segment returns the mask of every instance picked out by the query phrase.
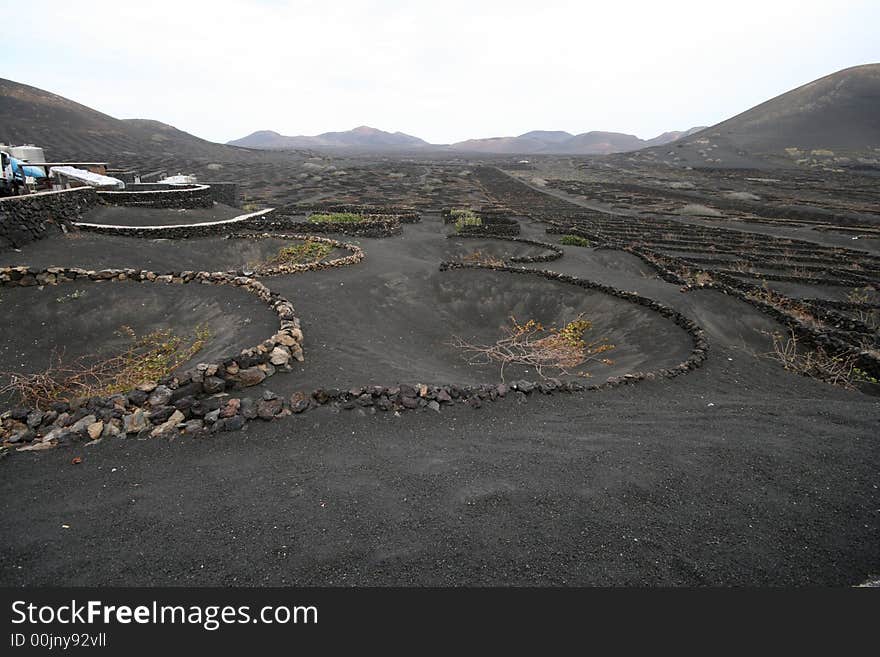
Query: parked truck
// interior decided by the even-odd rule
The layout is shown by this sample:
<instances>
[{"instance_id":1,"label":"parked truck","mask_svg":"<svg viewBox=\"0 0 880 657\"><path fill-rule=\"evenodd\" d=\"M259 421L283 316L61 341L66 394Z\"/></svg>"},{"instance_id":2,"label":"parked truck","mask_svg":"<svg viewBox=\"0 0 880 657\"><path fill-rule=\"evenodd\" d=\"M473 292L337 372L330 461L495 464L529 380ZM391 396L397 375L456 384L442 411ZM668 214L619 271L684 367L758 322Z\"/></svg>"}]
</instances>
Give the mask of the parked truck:
<instances>
[{"instance_id":1,"label":"parked truck","mask_svg":"<svg viewBox=\"0 0 880 657\"><path fill-rule=\"evenodd\" d=\"M22 147L9 147L0 143L0 196L16 195L28 189L28 184L47 177L46 171L38 166L28 166L27 161L21 159L21 153L28 155L35 152L39 161L43 161L42 150L37 147L28 146Z\"/></svg>"},{"instance_id":2,"label":"parked truck","mask_svg":"<svg viewBox=\"0 0 880 657\"><path fill-rule=\"evenodd\" d=\"M11 156L6 150L0 150L0 197L18 194L19 183L14 175L11 164Z\"/></svg>"}]
</instances>

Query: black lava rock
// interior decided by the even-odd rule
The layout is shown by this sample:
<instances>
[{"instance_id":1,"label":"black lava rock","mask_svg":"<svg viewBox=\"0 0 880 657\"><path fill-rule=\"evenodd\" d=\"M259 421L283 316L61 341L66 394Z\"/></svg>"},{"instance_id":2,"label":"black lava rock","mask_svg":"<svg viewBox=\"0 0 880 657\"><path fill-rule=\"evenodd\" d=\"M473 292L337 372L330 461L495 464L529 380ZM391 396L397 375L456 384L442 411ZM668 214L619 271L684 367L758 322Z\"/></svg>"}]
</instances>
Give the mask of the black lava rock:
<instances>
[{"instance_id":1,"label":"black lava rock","mask_svg":"<svg viewBox=\"0 0 880 657\"><path fill-rule=\"evenodd\" d=\"M283 401L277 397L273 399L260 401L257 405L257 415L260 419L267 420L272 420L277 414L281 412L283 408Z\"/></svg>"},{"instance_id":2,"label":"black lava rock","mask_svg":"<svg viewBox=\"0 0 880 657\"><path fill-rule=\"evenodd\" d=\"M159 424L168 420L173 413L177 410L174 406L159 406L151 410L148 416L151 423L154 424Z\"/></svg>"},{"instance_id":3,"label":"black lava rock","mask_svg":"<svg viewBox=\"0 0 880 657\"><path fill-rule=\"evenodd\" d=\"M185 396L174 401L173 406L177 409L183 411L191 409L195 402L195 398L191 396Z\"/></svg>"},{"instance_id":4,"label":"black lava rock","mask_svg":"<svg viewBox=\"0 0 880 657\"><path fill-rule=\"evenodd\" d=\"M234 431L242 429L244 427L246 420L242 415L237 415L217 421L220 429L218 430L225 431Z\"/></svg>"},{"instance_id":5,"label":"black lava rock","mask_svg":"<svg viewBox=\"0 0 880 657\"><path fill-rule=\"evenodd\" d=\"M128 393L127 398L130 404L134 406L142 406L146 401L149 395L145 392L141 390L136 389Z\"/></svg>"},{"instance_id":6,"label":"black lava rock","mask_svg":"<svg viewBox=\"0 0 880 657\"><path fill-rule=\"evenodd\" d=\"M194 397L198 395L202 392L202 383L191 383L179 387L172 392L170 400L173 403L182 398L187 397Z\"/></svg>"},{"instance_id":7,"label":"black lava rock","mask_svg":"<svg viewBox=\"0 0 880 657\"><path fill-rule=\"evenodd\" d=\"M256 401L251 398L245 397L241 399L240 406L240 414L246 419L255 419L258 413Z\"/></svg>"},{"instance_id":8,"label":"black lava rock","mask_svg":"<svg viewBox=\"0 0 880 657\"><path fill-rule=\"evenodd\" d=\"M202 385L205 392L209 394L215 394L224 390L226 385L225 379L215 376L209 376L211 377L206 377Z\"/></svg>"}]
</instances>

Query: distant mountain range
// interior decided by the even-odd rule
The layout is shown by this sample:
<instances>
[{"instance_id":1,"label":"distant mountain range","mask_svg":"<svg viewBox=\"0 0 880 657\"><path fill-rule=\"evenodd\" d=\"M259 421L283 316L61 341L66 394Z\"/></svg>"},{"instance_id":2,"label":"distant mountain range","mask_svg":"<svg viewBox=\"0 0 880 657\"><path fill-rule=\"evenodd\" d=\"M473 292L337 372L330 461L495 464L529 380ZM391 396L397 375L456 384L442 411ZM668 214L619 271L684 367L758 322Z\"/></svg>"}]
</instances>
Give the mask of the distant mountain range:
<instances>
[{"instance_id":1,"label":"distant mountain range","mask_svg":"<svg viewBox=\"0 0 880 657\"><path fill-rule=\"evenodd\" d=\"M528 154L571 154L575 155L619 153L632 151L651 146L665 144L703 129L699 127L684 131L671 131L649 140L643 140L633 135L611 132L593 131L575 135L562 131L533 131L514 137L507 137L484 139L473 139L454 144L450 147L456 150L487 153Z\"/></svg>"},{"instance_id":2,"label":"distant mountain range","mask_svg":"<svg viewBox=\"0 0 880 657\"><path fill-rule=\"evenodd\" d=\"M442 150L478 154L581 154L629 153L618 157L641 158L683 166L755 166L776 163L784 166L823 163L839 166L854 165L877 168L880 164L880 64L869 64L841 70L778 96L714 126L682 132L668 132L648 140L620 133L591 132L575 135L561 131L532 131L518 136L468 140L450 145L432 145L416 137L362 126L349 131L326 133L311 137L287 137L265 130L225 145L209 142L160 122L145 119L120 120L50 92L13 81L0 79L0 143L32 143L44 147L50 160L109 160L114 162L149 157L166 163L193 157L211 162L259 161L267 157L256 149L299 149L342 148L394 152Z\"/></svg>"},{"instance_id":3,"label":"distant mountain range","mask_svg":"<svg viewBox=\"0 0 880 657\"><path fill-rule=\"evenodd\" d=\"M229 141L229 145L258 149L279 150L308 148L319 149L404 150L440 149L485 154L570 154L577 155L619 153L668 143L703 129L695 128L685 131L670 131L649 140L643 140L633 135L619 133L594 131L576 135L562 131L533 131L514 137L502 137L466 140L449 145L431 144L419 138L399 132L391 133L366 126L361 126L348 131L323 133L315 136L285 136L273 131L259 131L240 139Z\"/></svg>"},{"instance_id":4,"label":"distant mountain range","mask_svg":"<svg viewBox=\"0 0 880 657\"><path fill-rule=\"evenodd\" d=\"M344 148L373 149L404 149L430 147L428 143L418 138L399 132L391 133L366 126L360 126L349 131L337 132L329 132L314 136L286 136L270 130L257 131L243 138L228 142L229 145L260 149L276 150L314 148Z\"/></svg>"}]
</instances>

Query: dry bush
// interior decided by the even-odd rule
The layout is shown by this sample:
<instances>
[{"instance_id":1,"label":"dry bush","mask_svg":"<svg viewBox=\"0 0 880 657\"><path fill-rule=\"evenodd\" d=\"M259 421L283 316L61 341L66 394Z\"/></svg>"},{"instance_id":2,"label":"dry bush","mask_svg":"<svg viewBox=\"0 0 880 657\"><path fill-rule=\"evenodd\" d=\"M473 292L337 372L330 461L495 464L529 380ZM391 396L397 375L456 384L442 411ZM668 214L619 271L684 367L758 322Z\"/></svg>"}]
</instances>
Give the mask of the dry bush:
<instances>
[{"instance_id":1,"label":"dry bush","mask_svg":"<svg viewBox=\"0 0 880 657\"><path fill-rule=\"evenodd\" d=\"M727 267L729 270L741 273L749 273L754 271L754 270L749 262L742 260L734 261L728 264Z\"/></svg>"},{"instance_id":2,"label":"dry bush","mask_svg":"<svg viewBox=\"0 0 880 657\"><path fill-rule=\"evenodd\" d=\"M875 305L880 304L880 293L870 285L866 285L865 287L858 287L851 291L846 296L846 300L851 303L855 303Z\"/></svg>"},{"instance_id":3,"label":"dry bush","mask_svg":"<svg viewBox=\"0 0 880 657\"><path fill-rule=\"evenodd\" d=\"M714 283L714 279L710 273L702 270L694 270L688 267L676 267L673 273L683 280L690 287L701 287L710 286Z\"/></svg>"},{"instance_id":4,"label":"dry bush","mask_svg":"<svg viewBox=\"0 0 880 657\"><path fill-rule=\"evenodd\" d=\"M801 264L793 264L788 270L787 274L794 277L802 279L807 278L812 278L814 274L803 265Z\"/></svg>"},{"instance_id":5,"label":"dry bush","mask_svg":"<svg viewBox=\"0 0 880 657\"><path fill-rule=\"evenodd\" d=\"M512 315L510 319L511 325L503 328L503 337L491 345L477 345L456 337L451 344L468 354L468 364L479 365L499 363L501 367L500 375L503 382L505 367L511 363L534 368L540 378L548 378L544 370L557 374L570 375L571 371L589 362L600 362L610 365L614 362L601 355L615 348L604 337L589 342L584 337L592 327L592 323L580 315L562 328L546 327L532 319L521 325ZM576 373L581 376L590 376L586 371Z\"/></svg>"},{"instance_id":6,"label":"dry bush","mask_svg":"<svg viewBox=\"0 0 880 657\"><path fill-rule=\"evenodd\" d=\"M122 326L119 332L131 338L131 345L125 352L106 358L85 356L65 364L62 353L53 352L46 370L32 374L13 372L0 372L0 378L10 381L0 389L0 394L13 393L23 405L32 408L44 408L55 401L68 401L98 396L106 396L131 390L141 383L158 380L167 376L201 350L211 335L209 329L199 326L191 339L178 335L170 329L160 329L139 338L129 326Z\"/></svg>"},{"instance_id":7,"label":"dry bush","mask_svg":"<svg viewBox=\"0 0 880 657\"><path fill-rule=\"evenodd\" d=\"M831 384L848 389L854 389L854 382L860 381L877 382L857 367L857 355L851 354L833 355L821 348L809 349L804 346L792 329L787 336L779 332L769 333L773 341L773 350L764 355L782 364L786 370L819 379Z\"/></svg>"},{"instance_id":8,"label":"dry bush","mask_svg":"<svg viewBox=\"0 0 880 657\"><path fill-rule=\"evenodd\" d=\"M747 291L746 296L751 299L771 306L787 315L796 319L803 323L816 328L821 328L823 324L810 310L807 306L796 302L770 289L765 280L763 288Z\"/></svg>"},{"instance_id":9,"label":"dry bush","mask_svg":"<svg viewBox=\"0 0 880 657\"><path fill-rule=\"evenodd\" d=\"M462 256L461 260L463 263L484 265L493 266L503 266L506 264L503 260L489 254L485 254L478 250Z\"/></svg>"},{"instance_id":10,"label":"dry bush","mask_svg":"<svg viewBox=\"0 0 880 657\"><path fill-rule=\"evenodd\" d=\"M871 309L856 309L854 314L855 314L856 319L860 321L873 331L877 332L880 328L880 309L875 308Z\"/></svg>"},{"instance_id":11,"label":"dry bush","mask_svg":"<svg viewBox=\"0 0 880 657\"><path fill-rule=\"evenodd\" d=\"M713 277L708 272L702 271L697 271L692 277L693 285L700 287L711 285L714 281Z\"/></svg>"},{"instance_id":12,"label":"dry bush","mask_svg":"<svg viewBox=\"0 0 880 657\"><path fill-rule=\"evenodd\" d=\"M857 319L873 330L880 330L880 309L870 306L875 306L880 304L880 292L870 286L861 288L857 288L851 291L847 296L847 300L851 303L866 306L861 308L854 308L853 311Z\"/></svg>"}]
</instances>

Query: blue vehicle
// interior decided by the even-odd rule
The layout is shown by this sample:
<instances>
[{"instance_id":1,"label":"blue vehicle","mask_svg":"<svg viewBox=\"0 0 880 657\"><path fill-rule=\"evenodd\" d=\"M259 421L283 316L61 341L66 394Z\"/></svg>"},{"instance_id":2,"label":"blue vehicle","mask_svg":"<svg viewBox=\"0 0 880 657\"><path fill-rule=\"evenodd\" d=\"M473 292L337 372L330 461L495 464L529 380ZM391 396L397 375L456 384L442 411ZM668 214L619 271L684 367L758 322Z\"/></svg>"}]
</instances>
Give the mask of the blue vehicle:
<instances>
[{"instance_id":1,"label":"blue vehicle","mask_svg":"<svg viewBox=\"0 0 880 657\"><path fill-rule=\"evenodd\" d=\"M28 177L37 178L46 178L46 173L41 167L29 166L27 164L3 151L0 151L0 196L18 195L20 188L24 187Z\"/></svg>"},{"instance_id":2,"label":"blue vehicle","mask_svg":"<svg viewBox=\"0 0 880 657\"><path fill-rule=\"evenodd\" d=\"M13 174L11 166L11 156L4 151L0 151L0 197L16 194L18 185Z\"/></svg>"}]
</instances>

